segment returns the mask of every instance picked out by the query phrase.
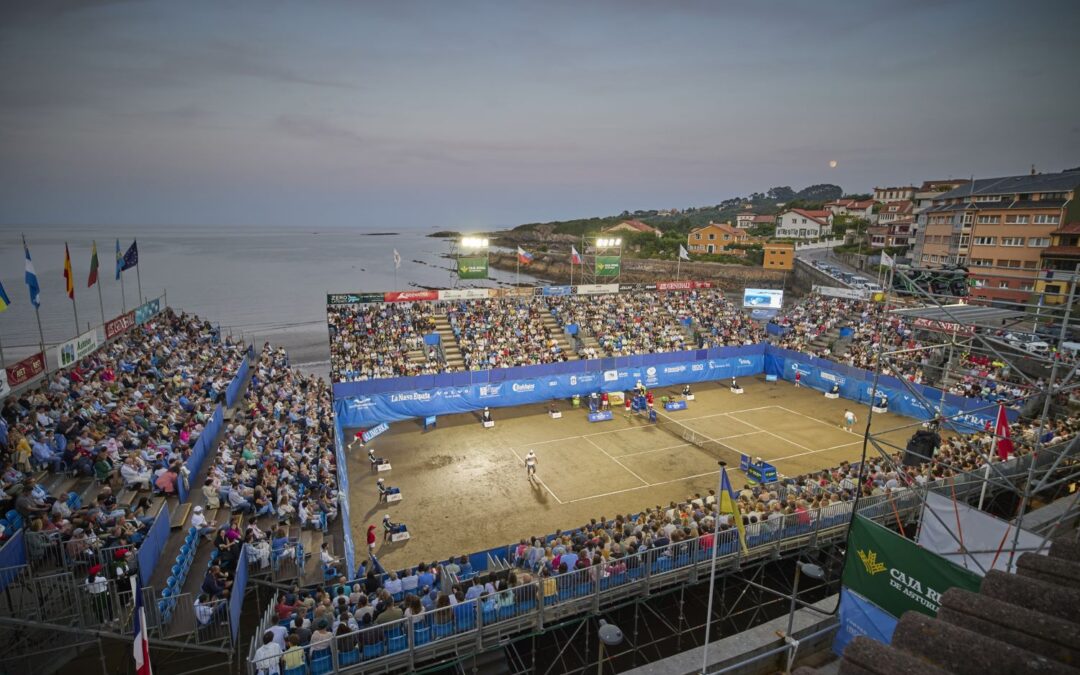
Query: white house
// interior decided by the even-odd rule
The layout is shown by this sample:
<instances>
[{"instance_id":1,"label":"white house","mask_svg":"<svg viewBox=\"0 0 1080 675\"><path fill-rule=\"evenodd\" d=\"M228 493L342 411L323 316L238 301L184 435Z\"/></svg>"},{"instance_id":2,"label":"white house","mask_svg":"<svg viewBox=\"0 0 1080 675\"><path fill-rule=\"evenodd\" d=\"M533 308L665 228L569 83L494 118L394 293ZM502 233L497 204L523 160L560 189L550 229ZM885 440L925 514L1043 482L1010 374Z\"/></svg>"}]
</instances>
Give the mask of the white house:
<instances>
[{"instance_id":1,"label":"white house","mask_svg":"<svg viewBox=\"0 0 1080 675\"><path fill-rule=\"evenodd\" d=\"M775 237L780 238L803 239L814 239L830 235L832 230L833 214L827 210L794 209L781 213L778 217Z\"/></svg>"}]
</instances>

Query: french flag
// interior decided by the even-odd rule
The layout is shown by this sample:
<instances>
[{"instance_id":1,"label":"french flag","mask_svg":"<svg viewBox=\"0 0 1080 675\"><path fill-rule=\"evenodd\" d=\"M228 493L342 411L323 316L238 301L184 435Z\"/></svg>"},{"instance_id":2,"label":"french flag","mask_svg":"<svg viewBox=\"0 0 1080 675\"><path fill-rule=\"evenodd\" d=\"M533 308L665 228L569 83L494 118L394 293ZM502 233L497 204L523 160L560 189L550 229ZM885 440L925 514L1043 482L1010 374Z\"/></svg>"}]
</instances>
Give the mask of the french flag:
<instances>
[{"instance_id":1,"label":"french flag","mask_svg":"<svg viewBox=\"0 0 1080 675\"><path fill-rule=\"evenodd\" d=\"M571 260L573 264L582 265L582 260L580 254L576 250L576 249L573 245L571 248Z\"/></svg>"},{"instance_id":2,"label":"french flag","mask_svg":"<svg viewBox=\"0 0 1080 675\"><path fill-rule=\"evenodd\" d=\"M518 262L522 264L530 264L533 260L533 255L524 250L522 247L518 246L517 251Z\"/></svg>"},{"instance_id":3,"label":"french flag","mask_svg":"<svg viewBox=\"0 0 1080 675\"><path fill-rule=\"evenodd\" d=\"M145 609L143 603L140 584L138 582L138 574L130 578L135 601L133 619L133 631L134 635L133 652L137 675L152 675L149 652L148 635L146 625Z\"/></svg>"}]
</instances>

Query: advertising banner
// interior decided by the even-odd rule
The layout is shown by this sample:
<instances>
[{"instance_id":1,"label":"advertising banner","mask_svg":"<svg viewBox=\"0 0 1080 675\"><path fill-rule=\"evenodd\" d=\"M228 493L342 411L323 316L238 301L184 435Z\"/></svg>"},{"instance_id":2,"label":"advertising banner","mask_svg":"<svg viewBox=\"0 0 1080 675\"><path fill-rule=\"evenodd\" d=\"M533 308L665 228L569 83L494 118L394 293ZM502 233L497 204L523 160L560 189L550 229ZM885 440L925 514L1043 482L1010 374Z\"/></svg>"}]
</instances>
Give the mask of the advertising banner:
<instances>
[{"instance_id":1,"label":"advertising banner","mask_svg":"<svg viewBox=\"0 0 1080 675\"><path fill-rule=\"evenodd\" d=\"M617 293L619 289L619 284L586 284L584 285L578 285L576 288L578 294L585 295L611 293Z\"/></svg>"},{"instance_id":2,"label":"advertising banner","mask_svg":"<svg viewBox=\"0 0 1080 675\"><path fill-rule=\"evenodd\" d=\"M126 332L136 325L134 310L108 321L105 325L105 334L107 341Z\"/></svg>"},{"instance_id":3,"label":"advertising banner","mask_svg":"<svg viewBox=\"0 0 1080 675\"><path fill-rule=\"evenodd\" d=\"M400 291L386 292L384 295L384 302L402 302L431 301L439 299L439 291L433 290L421 290L417 291Z\"/></svg>"},{"instance_id":4,"label":"advertising banner","mask_svg":"<svg viewBox=\"0 0 1080 675\"><path fill-rule=\"evenodd\" d=\"M540 295L545 296L568 296L573 294L573 286L545 286L539 288Z\"/></svg>"},{"instance_id":5,"label":"advertising banner","mask_svg":"<svg viewBox=\"0 0 1080 675\"><path fill-rule=\"evenodd\" d=\"M488 279L488 259L485 255L484 257L461 257L457 259L457 272L460 279Z\"/></svg>"},{"instance_id":6,"label":"advertising banner","mask_svg":"<svg viewBox=\"0 0 1080 675\"><path fill-rule=\"evenodd\" d=\"M487 406L502 407L538 403L601 391L608 392L629 391L639 381L652 388L694 382L726 380L734 376L749 376L763 371L764 349L755 347L731 348L731 353L740 355L730 357L659 363L643 366L616 366L616 359L610 359L612 367L602 370L587 371L588 364L597 367L602 361L580 362L581 371L554 374L529 378L497 380L481 384L464 383L459 386L428 386L421 389L420 382L434 382L433 378L408 378L418 382L416 389L410 390L360 393L370 382L338 383L334 385L336 420L345 427L360 427L386 422L473 411ZM692 359L694 352L687 352L687 357Z\"/></svg>"},{"instance_id":7,"label":"advertising banner","mask_svg":"<svg viewBox=\"0 0 1080 675\"><path fill-rule=\"evenodd\" d=\"M977 593L981 584L980 577L925 549L884 527L857 514L853 519L848 542L848 554L842 576L844 586L862 596L892 616L899 617L906 611L914 610L935 618L939 609L941 595L950 588L957 587Z\"/></svg>"},{"instance_id":8,"label":"advertising banner","mask_svg":"<svg viewBox=\"0 0 1080 675\"><path fill-rule=\"evenodd\" d=\"M595 276L618 276L620 272L621 259L620 256L595 256Z\"/></svg>"},{"instance_id":9,"label":"advertising banner","mask_svg":"<svg viewBox=\"0 0 1080 675\"><path fill-rule=\"evenodd\" d=\"M931 492L927 494L921 515L918 542L919 546L981 576L991 569L1012 573L1016 573L1016 557L1012 561L1012 568L1009 567L1010 555L999 552L1007 538L1010 542L1016 533L1014 523L1003 520L960 501L955 502L947 496ZM1044 538L1026 530L1021 530L1018 537L1017 550L1048 554ZM954 536L956 529L962 533L963 545Z\"/></svg>"},{"instance_id":10,"label":"advertising banner","mask_svg":"<svg viewBox=\"0 0 1080 675\"><path fill-rule=\"evenodd\" d=\"M866 291L855 289L825 286L814 284L812 287L813 292L823 296L833 297L858 300L866 299L869 295Z\"/></svg>"},{"instance_id":11,"label":"advertising banner","mask_svg":"<svg viewBox=\"0 0 1080 675\"><path fill-rule=\"evenodd\" d=\"M683 290L708 289L713 287L712 282L706 281L670 281L666 282L658 282L656 285L656 290L664 291Z\"/></svg>"},{"instance_id":12,"label":"advertising banner","mask_svg":"<svg viewBox=\"0 0 1080 675\"><path fill-rule=\"evenodd\" d=\"M74 339L60 344L56 348L57 363L59 368L67 368L96 350L99 344L96 330L91 330Z\"/></svg>"},{"instance_id":13,"label":"advertising banner","mask_svg":"<svg viewBox=\"0 0 1080 675\"><path fill-rule=\"evenodd\" d=\"M353 304L368 303L379 303L384 302L384 293L379 292L375 293L357 293L327 294L327 305Z\"/></svg>"},{"instance_id":14,"label":"advertising banner","mask_svg":"<svg viewBox=\"0 0 1080 675\"><path fill-rule=\"evenodd\" d=\"M437 291L439 300L456 300L479 299L486 299L492 296L492 289L453 289L451 290L441 290Z\"/></svg>"},{"instance_id":15,"label":"advertising banner","mask_svg":"<svg viewBox=\"0 0 1080 675\"><path fill-rule=\"evenodd\" d=\"M964 325L952 322L929 319L920 317L915 319L912 323L914 328L929 331L945 333L954 333L967 336L973 335L975 327L971 325Z\"/></svg>"},{"instance_id":16,"label":"advertising banner","mask_svg":"<svg viewBox=\"0 0 1080 675\"><path fill-rule=\"evenodd\" d=\"M142 325L160 312L160 299L154 299L136 308L135 313L136 325Z\"/></svg>"},{"instance_id":17,"label":"advertising banner","mask_svg":"<svg viewBox=\"0 0 1080 675\"><path fill-rule=\"evenodd\" d=\"M6 370L0 368L0 398L4 397L10 392L10 388L7 381L7 377Z\"/></svg>"},{"instance_id":18,"label":"advertising banner","mask_svg":"<svg viewBox=\"0 0 1080 675\"><path fill-rule=\"evenodd\" d=\"M366 443L390 429L387 423L381 423L380 424L362 433L362 439L365 444Z\"/></svg>"},{"instance_id":19,"label":"advertising banner","mask_svg":"<svg viewBox=\"0 0 1080 675\"><path fill-rule=\"evenodd\" d=\"M44 353L39 352L6 368L7 383L9 387L15 387L24 383L45 372L45 362Z\"/></svg>"},{"instance_id":20,"label":"advertising banner","mask_svg":"<svg viewBox=\"0 0 1080 675\"><path fill-rule=\"evenodd\" d=\"M890 644L898 620L876 606L865 598L847 588L842 587L839 612L840 626L833 644L834 653L842 656L844 648L856 637L862 636L871 638L884 644Z\"/></svg>"},{"instance_id":21,"label":"advertising banner","mask_svg":"<svg viewBox=\"0 0 1080 675\"><path fill-rule=\"evenodd\" d=\"M747 308L780 309L782 306L783 294L783 290L777 289L759 289L745 288L744 292L743 307Z\"/></svg>"}]
</instances>

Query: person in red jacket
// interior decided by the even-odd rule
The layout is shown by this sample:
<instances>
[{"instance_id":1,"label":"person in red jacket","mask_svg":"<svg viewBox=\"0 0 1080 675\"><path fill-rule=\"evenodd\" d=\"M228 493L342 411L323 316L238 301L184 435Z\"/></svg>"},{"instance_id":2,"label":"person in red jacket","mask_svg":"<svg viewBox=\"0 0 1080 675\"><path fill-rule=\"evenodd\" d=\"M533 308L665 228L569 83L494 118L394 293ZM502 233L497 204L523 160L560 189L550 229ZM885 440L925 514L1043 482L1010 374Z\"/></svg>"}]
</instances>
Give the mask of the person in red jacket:
<instances>
[{"instance_id":1,"label":"person in red jacket","mask_svg":"<svg viewBox=\"0 0 1080 675\"><path fill-rule=\"evenodd\" d=\"M376 536L375 532L378 527L375 525L369 525L367 532L367 542L369 550L369 557L373 557L376 543Z\"/></svg>"}]
</instances>

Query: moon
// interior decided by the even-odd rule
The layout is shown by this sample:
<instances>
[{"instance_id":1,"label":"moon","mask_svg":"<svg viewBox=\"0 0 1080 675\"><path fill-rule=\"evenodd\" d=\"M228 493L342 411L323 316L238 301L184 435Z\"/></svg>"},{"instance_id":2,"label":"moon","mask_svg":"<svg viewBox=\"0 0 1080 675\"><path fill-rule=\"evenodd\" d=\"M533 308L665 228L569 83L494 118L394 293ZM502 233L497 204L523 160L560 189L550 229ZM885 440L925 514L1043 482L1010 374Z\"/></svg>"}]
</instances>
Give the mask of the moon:
<instances>
[{"instance_id":1,"label":"moon","mask_svg":"<svg viewBox=\"0 0 1080 675\"><path fill-rule=\"evenodd\" d=\"M838 164L837 160L830 160L829 163L829 167L832 168L836 168Z\"/></svg>"}]
</instances>

